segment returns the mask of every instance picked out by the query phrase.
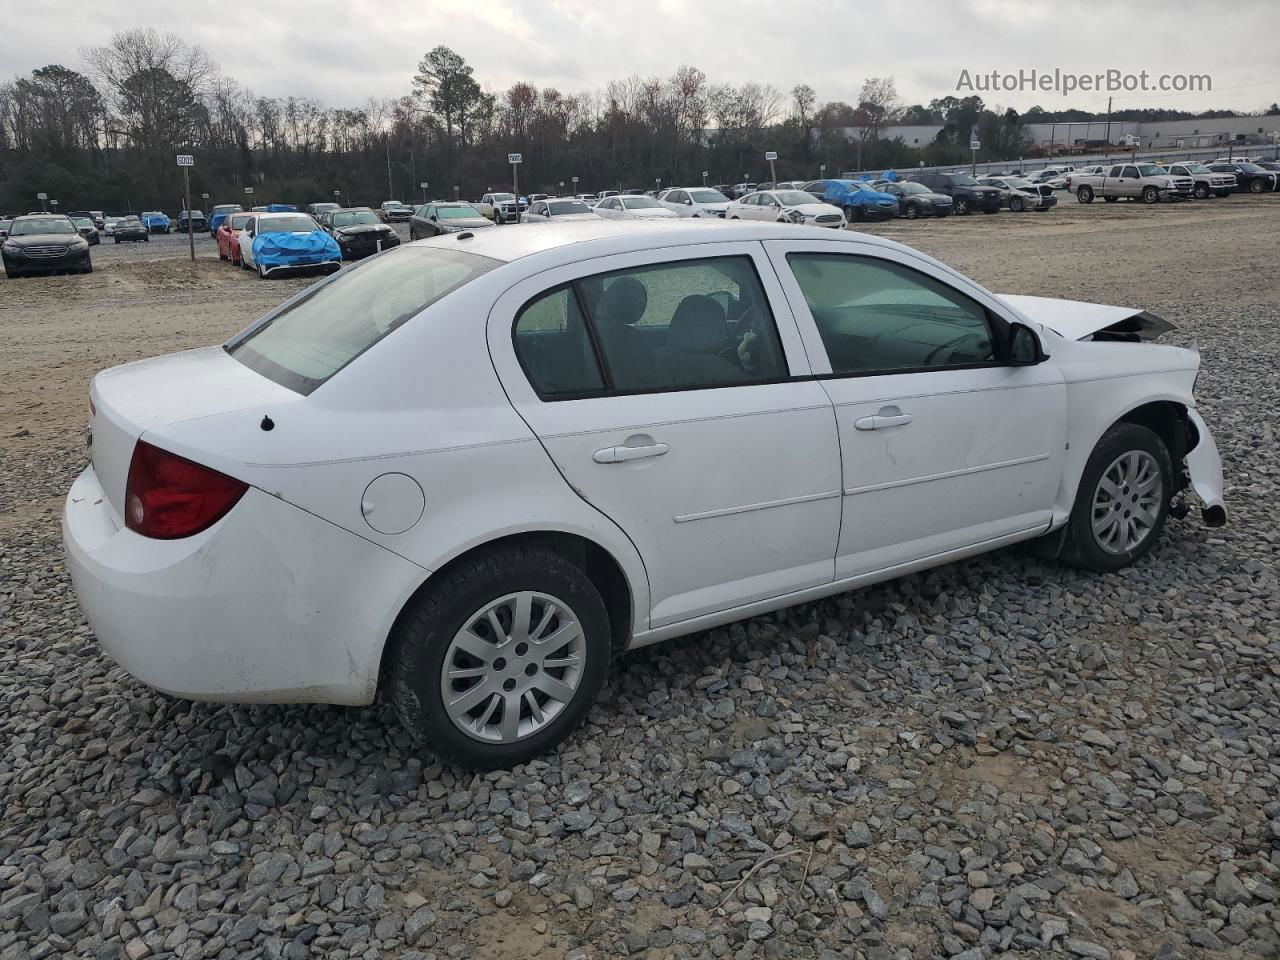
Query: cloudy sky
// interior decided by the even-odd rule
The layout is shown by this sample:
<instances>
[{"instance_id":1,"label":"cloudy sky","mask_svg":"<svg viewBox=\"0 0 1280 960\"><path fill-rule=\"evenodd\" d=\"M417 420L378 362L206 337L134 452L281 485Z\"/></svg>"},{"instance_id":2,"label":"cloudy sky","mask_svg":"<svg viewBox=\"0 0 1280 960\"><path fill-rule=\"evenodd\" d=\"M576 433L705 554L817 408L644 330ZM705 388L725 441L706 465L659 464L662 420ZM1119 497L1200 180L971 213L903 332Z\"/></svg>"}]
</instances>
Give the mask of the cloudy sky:
<instances>
[{"instance_id":1,"label":"cloudy sky","mask_svg":"<svg viewBox=\"0 0 1280 960\"><path fill-rule=\"evenodd\" d=\"M1090 0L916 0L902 4L853 0L419 0L277 0L243 3L191 3L168 0L0 0L0 78L51 63L83 68L82 47L103 43L113 31L142 25L177 34L206 48L223 70L261 95L310 95L336 107L406 93L416 64L426 50L443 43L471 62L481 85L496 93L519 79L569 92L602 88L609 79L631 74L667 76L682 63L697 66L714 82L766 81L787 92L799 81L814 86L820 100L854 100L864 78L893 75L904 104L973 92L999 106L1105 109L1106 92L1073 93L955 91L961 72L1037 70L1090 74L1111 69L1138 74L1209 74L1212 93L1116 94L1116 106L1258 109L1280 98L1280 60L1274 49L1280 30L1280 1L1237 0L1221 8L1210 0L1121 3Z\"/></svg>"}]
</instances>

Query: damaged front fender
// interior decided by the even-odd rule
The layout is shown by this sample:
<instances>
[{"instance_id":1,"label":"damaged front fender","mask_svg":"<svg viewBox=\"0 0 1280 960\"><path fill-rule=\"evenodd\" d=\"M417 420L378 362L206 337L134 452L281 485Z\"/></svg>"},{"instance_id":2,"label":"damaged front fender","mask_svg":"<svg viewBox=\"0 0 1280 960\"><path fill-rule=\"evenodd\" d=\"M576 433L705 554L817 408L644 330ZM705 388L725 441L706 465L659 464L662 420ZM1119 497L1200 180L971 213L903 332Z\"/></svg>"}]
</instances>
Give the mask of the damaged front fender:
<instances>
[{"instance_id":1,"label":"damaged front fender","mask_svg":"<svg viewBox=\"0 0 1280 960\"><path fill-rule=\"evenodd\" d=\"M1202 515L1205 523L1212 528L1224 525L1227 519L1223 491L1223 477L1221 459L1216 443L1206 424L1195 409L1187 408L1187 416L1197 435L1197 442L1186 454L1185 461L1192 489L1202 502Z\"/></svg>"}]
</instances>

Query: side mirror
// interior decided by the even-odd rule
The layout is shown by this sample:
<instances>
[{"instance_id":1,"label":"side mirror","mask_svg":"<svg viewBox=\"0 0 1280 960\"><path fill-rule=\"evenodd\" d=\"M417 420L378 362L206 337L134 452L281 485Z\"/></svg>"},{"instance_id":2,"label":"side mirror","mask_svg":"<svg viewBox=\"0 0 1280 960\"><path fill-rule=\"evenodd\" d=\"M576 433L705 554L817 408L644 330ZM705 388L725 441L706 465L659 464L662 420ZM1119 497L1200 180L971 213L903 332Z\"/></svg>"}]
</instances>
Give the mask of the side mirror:
<instances>
[{"instance_id":1,"label":"side mirror","mask_svg":"<svg viewBox=\"0 0 1280 960\"><path fill-rule=\"evenodd\" d=\"M1036 365L1049 359L1043 351L1039 337L1032 329L1022 323L1013 323L1009 330L1007 344L1008 364L1016 366L1027 366Z\"/></svg>"}]
</instances>

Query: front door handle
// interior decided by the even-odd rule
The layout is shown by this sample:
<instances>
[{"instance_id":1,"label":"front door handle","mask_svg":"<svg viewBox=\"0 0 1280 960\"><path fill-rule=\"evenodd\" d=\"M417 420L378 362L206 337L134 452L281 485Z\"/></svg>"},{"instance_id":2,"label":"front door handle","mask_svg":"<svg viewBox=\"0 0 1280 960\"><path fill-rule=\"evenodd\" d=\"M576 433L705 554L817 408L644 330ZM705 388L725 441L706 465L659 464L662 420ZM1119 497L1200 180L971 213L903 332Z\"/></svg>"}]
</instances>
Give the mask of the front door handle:
<instances>
[{"instance_id":1,"label":"front door handle","mask_svg":"<svg viewBox=\"0 0 1280 960\"><path fill-rule=\"evenodd\" d=\"M593 457L594 462L601 464L617 463L640 459L656 457L666 454L670 448L667 443L651 443L643 446L617 446L604 448L594 452Z\"/></svg>"},{"instance_id":2,"label":"front door handle","mask_svg":"<svg viewBox=\"0 0 1280 960\"><path fill-rule=\"evenodd\" d=\"M911 423L913 418L908 414L897 414L895 415L877 415L860 418L854 421L855 428L860 431L870 431L905 425Z\"/></svg>"}]
</instances>

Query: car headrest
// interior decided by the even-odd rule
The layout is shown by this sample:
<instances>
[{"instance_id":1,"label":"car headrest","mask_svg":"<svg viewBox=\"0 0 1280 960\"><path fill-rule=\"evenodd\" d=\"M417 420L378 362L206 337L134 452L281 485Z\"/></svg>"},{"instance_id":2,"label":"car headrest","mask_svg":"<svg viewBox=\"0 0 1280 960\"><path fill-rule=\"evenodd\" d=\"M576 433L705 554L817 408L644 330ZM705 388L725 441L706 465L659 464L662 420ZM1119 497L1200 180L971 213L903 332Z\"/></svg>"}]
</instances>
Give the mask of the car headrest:
<instances>
[{"instance_id":1,"label":"car headrest","mask_svg":"<svg viewBox=\"0 0 1280 960\"><path fill-rule=\"evenodd\" d=\"M670 348L687 352L715 352L724 346L727 334L724 310L711 296L695 294L687 296L680 302L670 324L667 341Z\"/></svg>"},{"instance_id":2,"label":"car headrest","mask_svg":"<svg viewBox=\"0 0 1280 960\"><path fill-rule=\"evenodd\" d=\"M633 277L621 277L615 279L604 292L594 310L595 317L602 325L632 325L643 317L647 307L647 291L643 283Z\"/></svg>"}]
</instances>

